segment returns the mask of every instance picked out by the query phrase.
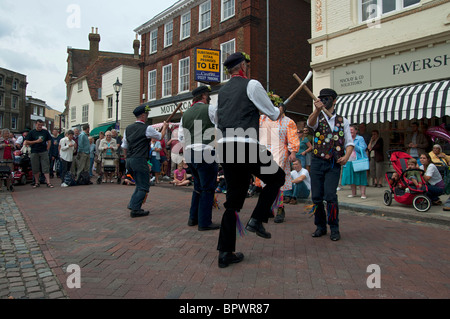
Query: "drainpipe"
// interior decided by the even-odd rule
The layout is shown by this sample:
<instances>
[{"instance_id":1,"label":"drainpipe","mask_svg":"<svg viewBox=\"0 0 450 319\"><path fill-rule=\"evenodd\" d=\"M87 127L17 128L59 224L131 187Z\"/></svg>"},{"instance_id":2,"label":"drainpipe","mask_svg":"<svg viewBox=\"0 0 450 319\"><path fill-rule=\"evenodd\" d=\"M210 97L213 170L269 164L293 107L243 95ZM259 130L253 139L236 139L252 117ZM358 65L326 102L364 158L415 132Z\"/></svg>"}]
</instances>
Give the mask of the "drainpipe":
<instances>
[{"instance_id":1,"label":"drainpipe","mask_svg":"<svg viewBox=\"0 0 450 319\"><path fill-rule=\"evenodd\" d=\"M270 55L270 44L269 25L269 0L266 0L266 8L267 22L266 20L267 33L266 38L267 36L266 43L266 68L266 78L267 76L266 83L266 87L268 93L270 90L269 85L270 85L269 81L270 71L270 65L269 67L270 58L269 53Z\"/></svg>"}]
</instances>

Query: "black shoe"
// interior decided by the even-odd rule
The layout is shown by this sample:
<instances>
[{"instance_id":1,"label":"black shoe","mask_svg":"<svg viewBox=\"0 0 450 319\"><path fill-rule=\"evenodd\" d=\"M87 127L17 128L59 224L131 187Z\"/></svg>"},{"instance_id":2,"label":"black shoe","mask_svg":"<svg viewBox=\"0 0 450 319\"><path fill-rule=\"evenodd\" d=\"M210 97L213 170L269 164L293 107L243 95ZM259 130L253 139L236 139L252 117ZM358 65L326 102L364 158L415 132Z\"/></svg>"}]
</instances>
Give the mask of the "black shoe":
<instances>
[{"instance_id":1,"label":"black shoe","mask_svg":"<svg viewBox=\"0 0 450 319\"><path fill-rule=\"evenodd\" d=\"M331 232L330 239L333 241L338 241L340 239L340 235L339 231L335 230L334 230L332 231Z\"/></svg>"},{"instance_id":2,"label":"black shoe","mask_svg":"<svg viewBox=\"0 0 450 319\"><path fill-rule=\"evenodd\" d=\"M188 222L188 226L194 226L198 225L198 221L197 220L189 219Z\"/></svg>"},{"instance_id":3,"label":"black shoe","mask_svg":"<svg viewBox=\"0 0 450 319\"><path fill-rule=\"evenodd\" d=\"M246 229L251 232L256 232L257 235L263 238L269 239L270 237L271 239L271 234L265 230L265 229L262 224L262 222L260 222L253 218L250 218L249 222L247 224Z\"/></svg>"},{"instance_id":4,"label":"black shoe","mask_svg":"<svg viewBox=\"0 0 450 319\"><path fill-rule=\"evenodd\" d=\"M277 216L276 214L274 221L276 223L280 223L284 222L285 218L285 212L283 207L279 207L277 212Z\"/></svg>"},{"instance_id":5,"label":"black shoe","mask_svg":"<svg viewBox=\"0 0 450 319\"><path fill-rule=\"evenodd\" d=\"M211 223L210 225L205 227L200 227L199 225L198 230L200 231L215 230L220 228L220 225L218 224Z\"/></svg>"},{"instance_id":6,"label":"black shoe","mask_svg":"<svg viewBox=\"0 0 450 319\"><path fill-rule=\"evenodd\" d=\"M315 232L312 235L312 237L321 237L322 235L326 235L327 233L326 229L324 230L317 228Z\"/></svg>"},{"instance_id":7,"label":"black shoe","mask_svg":"<svg viewBox=\"0 0 450 319\"><path fill-rule=\"evenodd\" d=\"M225 268L229 266L229 264L233 263L237 263L241 262L244 258L244 256L243 254L239 252L235 253L229 252L219 252L219 256L218 261L219 268Z\"/></svg>"},{"instance_id":8,"label":"black shoe","mask_svg":"<svg viewBox=\"0 0 450 319\"><path fill-rule=\"evenodd\" d=\"M130 213L131 218L142 217L147 216L149 215L149 211L145 211L141 209L142 210L132 210Z\"/></svg>"}]
</instances>

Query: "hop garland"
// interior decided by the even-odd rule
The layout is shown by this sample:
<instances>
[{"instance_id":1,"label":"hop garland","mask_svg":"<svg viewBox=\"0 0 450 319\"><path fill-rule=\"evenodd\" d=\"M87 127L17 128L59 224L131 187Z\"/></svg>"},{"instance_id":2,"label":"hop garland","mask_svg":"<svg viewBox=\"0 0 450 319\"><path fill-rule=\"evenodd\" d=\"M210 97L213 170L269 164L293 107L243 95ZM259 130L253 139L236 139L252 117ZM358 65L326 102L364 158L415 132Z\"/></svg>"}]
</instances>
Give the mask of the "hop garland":
<instances>
[{"instance_id":1,"label":"hop garland","mask_svg":"<svg viewBox=\"0 0 450 319\"><path fill-rule=\"evenodd\" d=\"M269 93L268 91L268 95L274 105L278 107L279 105L283 103L283 99L278 95L274 94L273 91L270 91Z\"/></svg>"}]
</instances>

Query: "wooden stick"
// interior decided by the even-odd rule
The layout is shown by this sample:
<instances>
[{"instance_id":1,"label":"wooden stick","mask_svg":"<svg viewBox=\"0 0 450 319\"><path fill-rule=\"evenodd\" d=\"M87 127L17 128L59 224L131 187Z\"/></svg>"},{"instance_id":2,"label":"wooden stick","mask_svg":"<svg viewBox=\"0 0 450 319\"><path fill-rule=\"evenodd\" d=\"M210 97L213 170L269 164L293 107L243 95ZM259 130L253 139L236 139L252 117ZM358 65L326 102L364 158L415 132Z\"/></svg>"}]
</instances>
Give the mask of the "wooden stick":
<instances>
[{"instance_id":1,"label":"wooden stick","mask_svg":"<svg viewBox=\"0 0 450 319\"><path fill-rule=\"evenodd\" d=\"M312 98L314 102L318 100L318 98L313 94L309 88L306 85L302 87L308 95ZM323 108L322 111L326 113L329 118L333 117L332 116L332 114L325 108ZM303 83L301 79L294 73L293 75L296 80L301 84Z\"/></svg>"},{"instance_id":2,"label":"wooden stick","mask_svg":"<svg viewBox=\"0 0 450 319\"><path fill-rule=\"evenodd\" d=\"M301 83L300 84L300 85L284 102L285 105L289 103L289 102L306 86Z\"/></svg>"},{"instance_id":3,"label":"wooden stick","mask_svg":"<svg viewBox=\"0 0 450 319\"><path fill-rule=\"evenodd\" d=\"M166 121L168 124L171 120L182 106L182 103L179 103L175 110L173 112Z\"/></svg>"}]
</instances>

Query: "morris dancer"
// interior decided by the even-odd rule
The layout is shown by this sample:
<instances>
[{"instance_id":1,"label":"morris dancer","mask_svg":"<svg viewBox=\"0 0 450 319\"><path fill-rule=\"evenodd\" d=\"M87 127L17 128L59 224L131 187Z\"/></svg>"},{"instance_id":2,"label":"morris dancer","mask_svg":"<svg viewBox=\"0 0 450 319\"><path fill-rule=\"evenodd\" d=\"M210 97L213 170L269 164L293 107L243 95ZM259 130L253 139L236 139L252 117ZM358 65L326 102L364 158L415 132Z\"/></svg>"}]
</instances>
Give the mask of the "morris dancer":
<instances>
[{"instance_id":1,"label":"morris dancer","mask_svg":"<svg viewBox=\"0 0 450 319\"><path fill-rule=\"evenodd\" d=\"M189 227L198 225L198 231L217 230L220 226L212 222L212 213L218 168L215 156L214 139L214 133L215 118L217 107L209 104L211 99L209 95L211 90L209 86L200 86L192 91L193 99L193 105L184 113L180 122L178 139L183 143L186 162L191 170L194 180L194 189L192 195L190 211L188 222Z\"/></svg>"},{"instance_id":2,"label":"morris dancer","mask_svg":"<svg viewBox=\"0 0 450 319\"><path fill-rule=\"evenodd\" d=\"M136 187L127 207L131 210L130 214L131 218L147 216L150 211L145 211L141 208L147 197L150 187L150 171L148 161L150 146L150 140L154 138L161 140L164 136L169 124L165 122L164 123L161 133L157 132L153 127L146 125L146 121L150 110L149 106L141 105L133 111L137 121L126 128L122 142L122 147L126 160L126 167L129 174L134 178Z\"/></svg>"},{"instance_id":3,"label":"morris dancer","mask_svg":"<svg viewBox=\"0 0 450 319\"><path fill-rule=\"evenodd\" d=\"M236 237L236 221L240 227L238 213L243 206L252 174L259 178L266 184L259 197L258 202L247 225L246 229L264 238L271 238L271 234L266 231L262 223L268 222L268 218L271 213L271 207L279 191L285 180L285 172L274 162L270 153L259 144L259 120L260 112L269 116L270 119L275 120L279 118L281 113L279 109L274 107L260 81L247 79L248 65L250 58L247 54L238 51L227 58L224 65L232 77L220 90L218 95L217 126L221 135L218 139L218 153L224 172L227 185L226 202L224 203L225 211L222 219L218 244L219 256L218 263L221 268L226 267L231 263L237 263L243 260L244 256L241 252L235 253Z\"/></svg>"},{"instance_id":4,"label":"morris dancer","mask_svg":"<svg viewBox=\"0 0 450 319\"><path fill-rule=\"evenodd\" d=\"M281 118L273 122L267 115L260 115L260 140L261 144L266 145L268 149L272 154L275 161L282 168L285 173L286 177L284 185L281 188L277 198L273 205L273 210L277 212L274 221L276 223L282 223L285 219L285 213L283 199L284 192L292 189L292 182L290 162L293 162L296 158L296 153L298 152L300 143L297 133L296 123L282 112ZM277 107L283 103L282 98L270 91L268 95L275 107ZM255 183L258 186L262 187L264 186L258 178Z\"/></svg>"},{"instance_id":5,"label":"morris dancer","mask_svg":"<svg viewBox=\"0 0 450 319\"><path fill-rule=\"evenodd\" d=\"M347 119L335 113L334 109L337 97L337 93L331 89L322 89L316 102L314 111L309 117L306 124L314 130L314 145L310 176L311 178L311 195L314 206L312 211L315 213L315 224L317 228L312 237L319 237L327 233L327 220L323 201L327 201L328 226L329 224L331 232L330 239L336 241L340 239L339 224L339 210L337 194L337 189L340 177L341 167L346 164L354 148L353 140L351 136L349 123ZM326 108L333 115L330 119L322 110Z\"/></svg>"}]
</instances>

